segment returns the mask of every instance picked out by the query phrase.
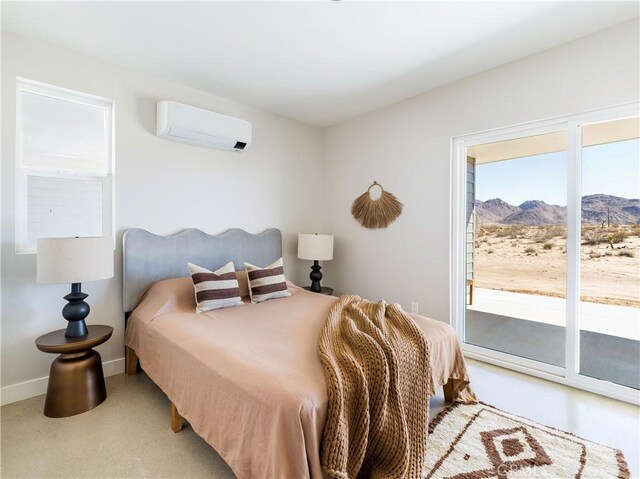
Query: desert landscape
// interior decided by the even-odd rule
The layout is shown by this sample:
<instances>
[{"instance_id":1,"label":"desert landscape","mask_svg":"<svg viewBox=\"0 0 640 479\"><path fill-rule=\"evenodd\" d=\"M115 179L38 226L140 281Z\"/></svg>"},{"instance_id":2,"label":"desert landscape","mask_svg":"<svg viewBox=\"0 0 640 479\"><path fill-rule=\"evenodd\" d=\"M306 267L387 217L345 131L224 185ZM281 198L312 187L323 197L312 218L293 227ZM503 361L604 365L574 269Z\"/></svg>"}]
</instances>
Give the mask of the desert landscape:
<instances>
[{"instance_id":1,"label":"desert landscape","mask_svg":"<svg viewBox=\"0 0 640 479\"><path fill-rule=\"evenodd\" d=\"M484 202L476 201L476 230L474 254L474 287L559 297L565 297L566 281L566 213L566 208L534 200L528 201L519 206L509 205L498 198ZM580 252L581 266L581 299L585 301L640 308L640 200L619 198L606 195L594 195L583 198L582 232Z\"/></svg>"}]
</instances>

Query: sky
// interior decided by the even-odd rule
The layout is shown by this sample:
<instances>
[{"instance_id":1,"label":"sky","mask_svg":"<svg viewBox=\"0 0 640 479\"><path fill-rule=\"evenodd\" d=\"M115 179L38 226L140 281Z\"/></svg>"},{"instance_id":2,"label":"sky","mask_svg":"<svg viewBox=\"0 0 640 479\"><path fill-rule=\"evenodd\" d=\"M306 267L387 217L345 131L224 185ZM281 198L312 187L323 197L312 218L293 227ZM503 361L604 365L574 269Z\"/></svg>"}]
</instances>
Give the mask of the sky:
<instances>
[{"instance_id":1,"label":"sky","mask_svg":"<svg viewBox=\"0 0 640 479\"><path fill-rule=\"evenodd\" d=\"M542 200L549 204L567 206L567 152L558 152L492 163L476 165L476 199L484 201L494 198L500 198L510 204L518 205L528 200ZM582 196L600 193L629 198L640 198L640 140L636 139L584 148L582 154Z\"/></svg>"}]
</instances>

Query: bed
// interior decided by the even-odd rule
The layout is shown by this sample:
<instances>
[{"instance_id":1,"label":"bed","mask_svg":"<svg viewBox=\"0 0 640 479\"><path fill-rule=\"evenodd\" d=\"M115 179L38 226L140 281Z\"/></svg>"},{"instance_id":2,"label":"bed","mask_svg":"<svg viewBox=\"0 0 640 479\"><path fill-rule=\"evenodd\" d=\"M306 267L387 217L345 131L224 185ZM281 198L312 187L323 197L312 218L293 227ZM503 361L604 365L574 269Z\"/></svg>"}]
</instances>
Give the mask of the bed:
<instances>
[{"instance_id":1,"label":"bed","mask_svg":"<svg viewBox=\"0 0 640 479\"><path fill-rule=\"evenodd\" d=\"M186 265L189 261L214 270L231 260L239 271L245 261L265 267L282 256L281 232L273 228L256 235L235 228L215 237L194 229L170 236L157 236L139 228L126 231L123 241L124 310L128 319L125 338L128 374L134 374L137 363L171 400L172 430L180 431L183 416L195 431L225 459L238 478L321 478L320 448L327 405L327 394L323 368L317 352L320 330L336 298L307 291L289 282L290 297L195 314L193 287ZM452 328L444 323L416 315L411 315L426 335L430 348L432 376L431 393L444 386L446 400L470 401L474 399L460 347Z\"/></svg>"}]
</instances>

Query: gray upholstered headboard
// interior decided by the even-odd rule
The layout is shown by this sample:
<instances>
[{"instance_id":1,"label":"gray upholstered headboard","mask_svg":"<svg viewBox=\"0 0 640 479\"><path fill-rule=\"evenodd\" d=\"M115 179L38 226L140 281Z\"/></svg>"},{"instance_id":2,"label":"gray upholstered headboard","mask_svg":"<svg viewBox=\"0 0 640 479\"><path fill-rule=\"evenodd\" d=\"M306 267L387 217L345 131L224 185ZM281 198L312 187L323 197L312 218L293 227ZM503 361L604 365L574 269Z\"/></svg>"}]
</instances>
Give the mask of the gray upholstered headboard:
<instances>
[{"instance_id":1,"label":"gray upholstered headboard","mask_svg":"<svg viewBox=\"0 0 640 479\"><path fill-rule=\"evenodd\" d=\"M165 279L189 276L187 263L191 262L212 270L216 270L231 260L237 270L243 269L244 261L263 267L282 257L282 237L279 229L270 229L258 234L252 234L240 229L231 229L219 235L209 235L198 229L188 229L174 235L166 236L159 236L142 229L129 229L123 235L123 308L126 313L134 309L143 292L153 283Z\"/></svg>"}]
</instances>

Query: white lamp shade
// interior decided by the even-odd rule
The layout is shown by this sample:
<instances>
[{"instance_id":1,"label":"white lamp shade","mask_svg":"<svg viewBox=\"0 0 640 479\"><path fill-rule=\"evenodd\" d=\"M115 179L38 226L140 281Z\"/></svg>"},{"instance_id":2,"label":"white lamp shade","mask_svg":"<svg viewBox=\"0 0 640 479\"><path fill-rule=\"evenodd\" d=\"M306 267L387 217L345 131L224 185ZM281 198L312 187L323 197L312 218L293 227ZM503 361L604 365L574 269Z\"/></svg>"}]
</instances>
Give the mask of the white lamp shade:
<instances>
[{"instance_id":1,"label":"white lamp shade","mask_svg":"<svg viewBox=\"0 0 640 479\"><path fill-rule=\"evenodd\" d=\"M86 237L82 238L46 238L38 239L37 246L37 283L78 283L110 278L114 275L114 267L113 242L110 237Z\"/></svg>"},{"instance_id":2,"label":"white lamp shade","mask_svg":"<svg viewBox=\"0 0 640 479\"><path fill-rule=\"evenodd\" d=\"M309 234L298 234L298 258L309 260L316 260L320 261L333 259L333 235Z\"/></svg>"}]
</instances>

